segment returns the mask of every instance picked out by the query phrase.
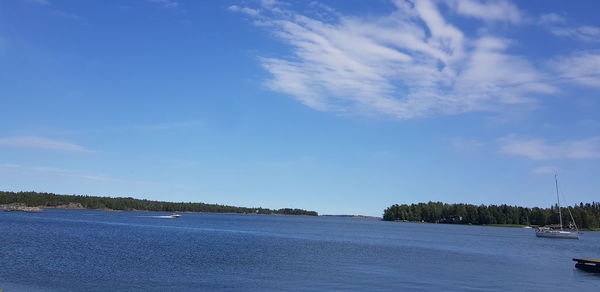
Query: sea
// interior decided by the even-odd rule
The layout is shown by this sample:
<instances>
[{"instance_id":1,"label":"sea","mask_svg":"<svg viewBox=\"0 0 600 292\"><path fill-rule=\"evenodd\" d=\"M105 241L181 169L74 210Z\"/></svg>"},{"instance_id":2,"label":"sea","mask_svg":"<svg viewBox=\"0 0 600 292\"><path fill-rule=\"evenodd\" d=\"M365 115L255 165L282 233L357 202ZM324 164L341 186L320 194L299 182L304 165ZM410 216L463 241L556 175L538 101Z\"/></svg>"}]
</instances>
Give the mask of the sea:
<instances>
[{"instance_id":1,"label":"sea","mask_svg":"<svg viewBox=\"0 0 600 292\"><path fill-rule=\"evenodd\" d=\"M40 213L0 212L0 286L2 292L23 291L596 291L600 291L600 275L576 270L572 258L600 258L600 232L584 232L579 240L536 238L533 229L477 226L389 222L373 219L327 216L295 216L185 213L178 219L162 218L168 213L49 209Z\"/></svg>"}]
</instances>

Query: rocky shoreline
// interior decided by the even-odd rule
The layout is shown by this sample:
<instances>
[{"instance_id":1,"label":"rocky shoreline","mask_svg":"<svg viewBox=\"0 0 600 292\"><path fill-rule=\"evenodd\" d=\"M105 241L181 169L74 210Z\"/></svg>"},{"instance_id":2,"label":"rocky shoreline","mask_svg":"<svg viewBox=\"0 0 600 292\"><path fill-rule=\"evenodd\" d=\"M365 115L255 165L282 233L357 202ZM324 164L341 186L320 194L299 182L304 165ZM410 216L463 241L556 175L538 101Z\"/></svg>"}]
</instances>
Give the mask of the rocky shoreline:
<instances>
[{"instance_id":1,"label":"rocky shoreline","mask_svg":"<svg viewBox=\"0 0 600 292\"><path fill-rule=\"evenodd\" d=\"M39 212L43 211L43 208L39 207L31 207L21 203L12 203L8 204L0 205L0 209L4 209L6 211L11 211L30 212Z\"/></svg>"},{"instance_id":2,"label":"rocky shoreline","mask_svg":"<svg viewBox=\"0 0 600 292\"><path fill-rule=\"evenodd\" d=\"M82 204L78 203L70 203L61 205L53 206L36 206L32 207L22 203L11 203L9 204L4 204L0 205L0 210L10 211L29 212L41 212L45 209L70 209L79 210L86 209Z\"/></svg>"}]
</instances>

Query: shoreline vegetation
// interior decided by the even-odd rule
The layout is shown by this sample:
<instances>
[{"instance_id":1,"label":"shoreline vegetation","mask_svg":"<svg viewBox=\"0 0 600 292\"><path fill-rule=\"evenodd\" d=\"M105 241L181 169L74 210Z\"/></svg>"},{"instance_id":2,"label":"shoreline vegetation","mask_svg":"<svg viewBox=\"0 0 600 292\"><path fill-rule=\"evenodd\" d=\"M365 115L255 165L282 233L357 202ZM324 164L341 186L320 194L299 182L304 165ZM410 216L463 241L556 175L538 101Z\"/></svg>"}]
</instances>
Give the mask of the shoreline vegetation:
<instances>
[{"instance_id":1,"label":"shoreline vegetation","mask_svg":"<svg viewBox=\"0 0 600 292\"><path fill-rule=\"evenodd\" d=\"M523 228L536 228L540 226L535 225L531 225L513 224L485 224L485 226L500 227L506 227Z\"/></svg>"},{"instance_id":2,"label":"shoreline vegetation","mask_svg":"<svg viewBox=\"0 0 600 292\"><path fill-rule=\"evenodd\" d=\"M344 215L342 214L338 215L328 214L324 214L326 215L321 215L319 216L326 217L339 217L350 218L365 219L382 220L382 218L381 217L362 215Z\"/></svg>"},{"instance_id":3,"label":"shoreline vegetation","mask_svg":"<svg viewBox=\"0 0 600 292\"><path fill-rule=\"evenodd\" d=\"M429 202L407 205L393 205L384 210L383 221L390 221L434 223L477 225L507 227L532 227L554 225L559 225L558 207L554 205L549 208L542 208L536 207L532 208L504 205L490 205L450 204L439 202ZM578 228L582 230L595 231L600 231L600 202L582 203L568 207ZM563 222L571 222L570 212L562 212Z\"/></svg>"},{"instance_id":4,"label":"shoreline vegetation","mask_svg":"<svg viewBox=\"0 0 600 292\"><path fill-rule=\"evenodd\" d=\"M39 212L47 208L72 209L89 209L115 211L144 211L169 212L223 213L248 214L291 215L319 216L317 212L300 209L285 208L279 209L255 208L241 207L213 204L185 202L174 202L156 201L141 199L137 199L130 197L109 197L74 195L62 195L50 193L34 192L10 192L0 191L0 209L11 211Z\"/></svg>"}]
</instances>

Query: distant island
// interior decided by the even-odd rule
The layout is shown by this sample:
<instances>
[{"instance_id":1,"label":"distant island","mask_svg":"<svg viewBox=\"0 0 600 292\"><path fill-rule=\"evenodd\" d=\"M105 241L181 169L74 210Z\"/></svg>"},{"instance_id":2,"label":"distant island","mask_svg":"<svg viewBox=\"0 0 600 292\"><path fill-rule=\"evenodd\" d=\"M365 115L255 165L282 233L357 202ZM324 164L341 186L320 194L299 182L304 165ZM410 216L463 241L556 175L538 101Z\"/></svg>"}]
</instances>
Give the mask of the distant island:
<instances>
[{"instance_id":1,"label":"distant island","mask_svg":"<svg viewBox=\"0 0 600 292\"><path fill-rule=\"evenodd\" d=\"M154 201L129 197L107 197L75 195L63 195L50 193L34 192L10 192L0 191L0 209L19 211L40 211L44 208L87 209L138 211L177 212L231 213L248 214L302 215L313 216L318 216L317 212L300 209L284 208L275 210L264 208L253 208L201 203L183 202L174 202Z\"/></svg>"},{"instance_id":2,"label":"distant island","mask_svg":"<svg viewBox=\"0 0 600 292\"><path fill-rule=\"evenodd\" d=\"M390 221L424 222L433 223L463 224L508 226L542 226L559 224L559 219L557 205L549 208L532 208L504 205L492 205L450 204L439 202L429 202L409 205L393 205L384 210L383 220ZM569 207L575 222L580 229L600 230L600 202L585 203ZM570 222L571 220L569 212L562 212L564 222Z\"/></svg>"},{"instance_id":3,"label":"distant island","mask_svg":"<svg viewBox=\"0 0 600 292\"><path fill-rule=\"evenodd\" d=\"M322 215L320 216L327 217L336 217L351 218L370 219L375 219L379 220L383 219L381 217L362 215L348 215L340 214L342 215L325 214L327 215Z\"/></svg>"}]
</instances>

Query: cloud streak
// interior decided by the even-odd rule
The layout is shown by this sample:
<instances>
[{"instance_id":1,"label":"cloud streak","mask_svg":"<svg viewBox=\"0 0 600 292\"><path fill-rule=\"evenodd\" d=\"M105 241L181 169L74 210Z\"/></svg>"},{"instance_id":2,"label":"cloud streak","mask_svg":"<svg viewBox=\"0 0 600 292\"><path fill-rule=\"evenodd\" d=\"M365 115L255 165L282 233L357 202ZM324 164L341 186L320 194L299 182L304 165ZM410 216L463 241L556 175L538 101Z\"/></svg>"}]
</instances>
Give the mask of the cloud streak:
<instances>
[{"instance_id":1,"label":"cloud streak","mask_svg":"<svg viewBox=\"0 0 600 292\"><path fill-rule=\"evenodd\" d=\"M577 83L581 85L593 87L600 87L600 53L588 52L579 52L568 56L555 58L554 60L550 62L550 65L558 75L561 78L571 82Z\"/></svg>"},{"instance_id":2,"label":"cloud streak","mask_svg":"<svg viewBox=\"0 0 600 292\"><path fill-rule=\"evenodd\" d=\"M259 14L259 11L255 9L247 8L249 7L242 7L235 5L233 5L228 7L228 10L234 12L240 12L253 16L255 16Z\"/></svg>"},{"instance_id":3,"label":"cloud streak","mask_svg":"<svg viewBox=\"0 0 600 292\"><path fill-rule=\"evenodd\" d=\"M0 164L0 170L8 170L12 172L17 171L25 173L35 173L39 175L59 176L64 177L97 181L108 181L113 179L102 176L93 175L85 174L75 171L64 169L52 167L38 166L26 166L15 164Z\"/></svg>"},{"instance_id":4,"label":"cloud streak","mask_svg":"<svg viewBox=\"0 0 600 292\"><path fill-rule=\"evenodd\" d=\"M204 126L204 122L197 120L188 120L184 121L180 121L152 124L136 126L133 126L133 129L149 131L168 131L186 129L194 128L198 128Z\"/></svg>"},{"instance_id":5,"label":"cloud streak","mask_svg":"<svg viewBox=\"0 0 600 292\"><path fill-rule=\"evenodd\" d=\"M545 175L550 174L554 174L558 173L559 169L558 167L554 166L539 166L541 167L537 167L532 170L532 173L537 174Z\"/></svg>"},{"instance_id":6,"label":"cloud streak","mask_svg":"<svg viewBox=\"0 0 600 292\"><path fill-rule=\"evenodd\" d=\"M600 27L592 26L580 26L578 27L554 27L550 29L552 33L558 36L566 37L583 41L588 42L600 42Z\"/></svg>"},{"instance_id":7,"label":"cloud streak","mask_svg":"<svg viewBox=\"0 0 600 292\"><path fill-rule=\"evenodd\" d=\"M175 8L179 7L179 3L177 1L169 0L149 0L150 2L155 3L161 5L166 8Z\"/></svg>"},{"instance_id":8,"label":"cloud streak","mask_svg":"<svg viewBox=\"0 0 600 292\"><path fill-rule=\"evenodd\" d=\"M29 0L29 2L30 2L41 5L50 5L50 2L47 0Z\"/></svg>"},{"instance_id":9,"label":"cloud streak","mask_svg":"<svg viewBox=\"0 0 600 292\"><path fill-rule=\"evenodd\" d=\"M576 40L593 43L594 42L600 42L600 27L596 26L586 25L581 25L577 26L569 25L566 18L558 14L554 13L547 13L540 16L537 23L545 27L553 34L557 36L569 38Z\"/></svg>"},{"instance_id":10,"label":"cloud streak","mask_svg":"<svg viewBox=\"0 0 600 292\"><path fill-rule=\"evenodd\" d=\"M600 158L600 137L593 137L580 140L570 140L552 144L538 138L523 138L515 136L509 136L502 139L501 153L508 155L525 157L531 159L538 160L561 159L595 159Z\"/></svg>"},{"instance_id":11,"label":"cloud streak","mask_svg":"<svg viewBox=\"0 0 600 292\"><path fill-rule=\"evenodd\" d=\"M0 138L0 146L6 146L20 148L30 148L52 150L71 152L93 152L80 145L68 142L62 141L39 137L29 136L19 136L21 137Z\"/></svg>"},{"instance_id":12,"label":"cloud streak","mask_svg":"<svg viewBox=\"0 0 600 292\"><path fill-rule=\"evenodd\" d=\"M507 53L512 41L487 33L472 36L446 20L436 1L412 1L394 1L395 10L387 15L365 18L342 15L330 9L324 9L312 17L286 9L287 6L275 3L255 9L236 6L229 10L254 16L256 24L269 30L273 35L291 48L292 54L286 57L260 57L261 65L273 76L265 82L269 89L292 96L304 104L317 110L349 114L380 115L401 119L409 119L441 114L457 114L475 111L496 111L515 104L532 103L537 95L553 93L558 89L549 82L549 74L540 71L524 57ZM518 23L522 20L521 14L515 6L505 1L457 1L442 2L460 15L488 22Z\"/></svg>"},{"instance_id":13,"label":"cloud streak","mask_svg":"<svg viewBox=\"0 0 600 292\"><path fill-rule=\"evenodd\" d=\"M523 17L517 7L507 1L487 1L465 0L447 0L446 3L458 13L462 15L475 18L486 21L499 21L517 23L523 21Z\"/></svg>"}]
</instances>

